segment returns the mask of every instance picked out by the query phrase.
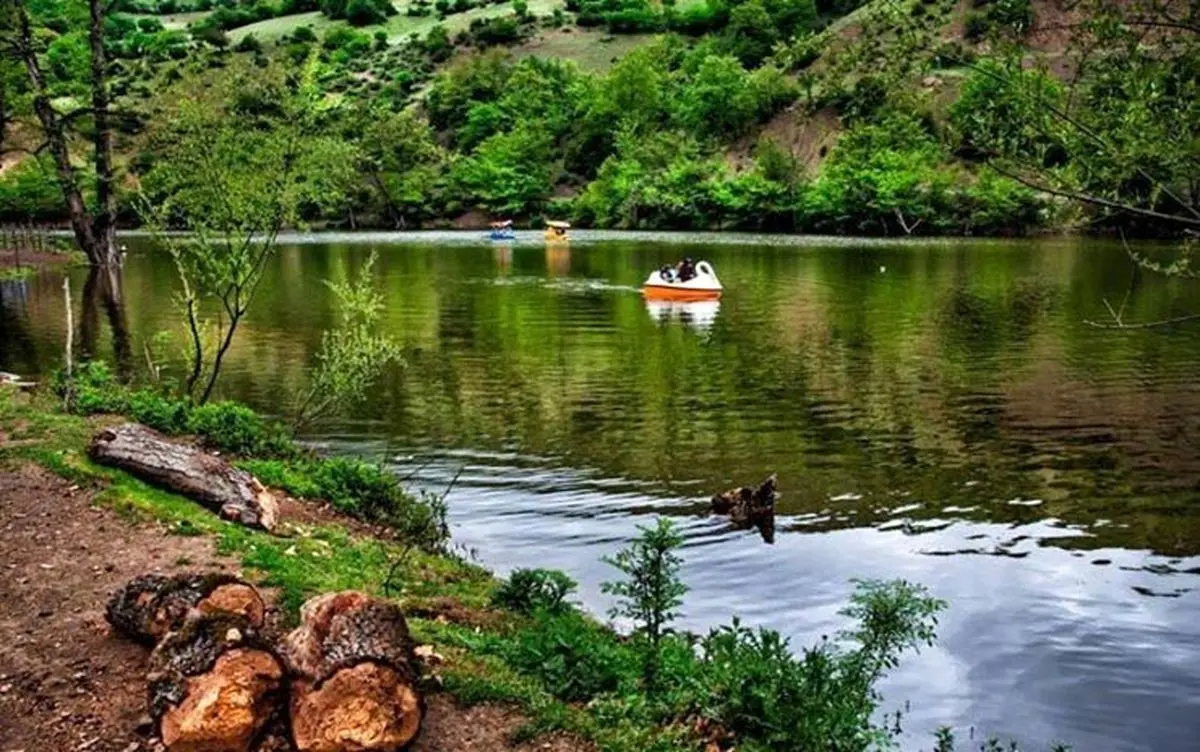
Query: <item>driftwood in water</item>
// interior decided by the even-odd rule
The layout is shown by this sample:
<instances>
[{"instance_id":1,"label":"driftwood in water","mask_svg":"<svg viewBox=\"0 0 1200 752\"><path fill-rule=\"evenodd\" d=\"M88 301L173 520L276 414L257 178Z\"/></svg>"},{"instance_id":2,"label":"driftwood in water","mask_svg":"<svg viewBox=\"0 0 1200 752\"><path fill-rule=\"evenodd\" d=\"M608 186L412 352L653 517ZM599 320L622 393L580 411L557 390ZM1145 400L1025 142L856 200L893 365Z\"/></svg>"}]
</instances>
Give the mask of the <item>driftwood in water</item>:
<instances>
[{"instance_id":1,"label":"driftwood in water","mask_svg":"<svg viewBox=\"0 0 1200 752\"><path fill-rule=\"evenodd\" d=\"M773 473L756 488L742 487L728 490L711 498L711 509L718 514L728 514L732 523L737 527L748 528L752 526L757 528L767 543L774 542L774 519L776 492L776 477Z\"/></svg>"},{"instance_id":2,"label":"driftwood in water","mask_svg":"<svg viewBox=\"0 0 1200 752\"><path fill-rule=\"evenodd\" d=\"M179 629L187 618L227 613L244 616L253 628L262 628L265 616L265 603L256 588L233 575L219 573L167 575L150 574L134 578L110 597L106 610L106 618L116 630L139 642L154 645L171 631Z\"/></svg>"},{"instance_id":3,"label":"driftwood in water","mask_svg":"<svg viewBox=\"0 0 1200 752\"><path fill-rule=\"evenodd\" d=\"M217 512L223 517L236 520L246 525L272 530L278 517L278 502L250 473L234 467L224 460L194 447L170 441L145 426L130 423L102 430L93 437L88 454L98 462L121 468L142 479L188 497Z\"/></svg>"},{"instance_id":4,"label":"driftwood in water","mask_svg":"<svg viewBox=\"0 0 1200 752\"><path fill-rule=\"evenodd\" d=\"M273 648L244 616L224 613L190 618L176 631L169 633L152 653L148 678L148 699L150 710L164 744L170 752L246 752L254 746L272 721L280 718L283 706L282 688L284 673L283 663Z\"/></svg>"},{"instance_id":5,"label":"driftwood in water","mask_svg":"<svg viewBox=\"0 0 1200 752\"><path fill-rule=\"evenodd\" d=\"M418 734L424 714L424 702L416 686L418 675L413 646L404 616L395 605L356 591L322 595L307 602L301 609L301 625L286 638L283 650L292 679L290 705L291 730L294 742L301 752L391 751L406 747Z\"/></svg>"}]
</instances>

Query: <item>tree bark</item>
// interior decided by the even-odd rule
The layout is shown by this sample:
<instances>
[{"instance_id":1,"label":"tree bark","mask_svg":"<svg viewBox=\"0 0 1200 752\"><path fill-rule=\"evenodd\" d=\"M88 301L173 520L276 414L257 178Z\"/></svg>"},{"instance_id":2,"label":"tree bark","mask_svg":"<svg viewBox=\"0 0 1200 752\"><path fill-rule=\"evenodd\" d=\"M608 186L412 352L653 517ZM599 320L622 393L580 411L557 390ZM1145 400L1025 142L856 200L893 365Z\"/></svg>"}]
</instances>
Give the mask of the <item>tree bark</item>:
<instances>
[{"instance_id":1,"label":"tree bark","mask_svg":"<svg viewBox=\"0 0 1200 752\"><path fill-rule=\"evenodd\" d=\"M152 653L148 675L148 704L164 745L172 752L248 752L282 711L283 663L271 646L245 618L230 614L188 619L179 630L169 633Z\"/></svg>"},{"instance_id":2,"label":"tree bark","mask_svg":"<svg viewBox=\"0 0 1200 752\"><path fill-rule=\"evenodd\" d=\"M355 591L322 595L307 602L301 609L301 625L284 640L283 653L292 678L290 716L293 739L301 752L393 751L407 746L419 733L424 713L424 701L417 688L418 668L405 618L396 605Z\"/></svg>"},{"instance_id":3,"label":"tree bark","mask_svg":"<svg viewBox=\"0 0 1200 752\"><path fill-rule=\"evenodd\" d=\"M188 497L228 519L232 519L248 526L272 530L278 518L278 504L273 495L248 473L234 467L222 459L191 446L169 441L151 429L133 423L99 431L93 438L89 447L89 455L98 462L123 469L142 479Z\"/></svg>"},{"instance_id":4,"label":"tree bark","mask_svg":"<svg viewBox=\"0 0 1200 752\"><path fill-rule=\"evenodd\" d=\"M102 266L119 266L121 261L116 242L115 229L115 178L113 166L113 149L110 116L110 102L107 78L107 61L104 43L104 30L105 2L101 0L89 0L90 19L89 38L91 57L94 162L96 174L97 206L95 215L92 220L94 241L97 245L97 254L103 258Z\"/></svg>"},{"instance_id":5,"label":"tree bark","mask_svg":"<svg viewBox=\"0 0 1200 752\"><path fill-rule=\"evenodd\" d=\"M54 160L59 184L77 243L94 266L118 265L120 260L115 241L115 234L112 156L112 143L107 86L106 56L103 47L103 23L104 9L102 0L89 0L91 15L89 37L92 50L92 111L96 132L93 145L97 179L98 213L92 216L84 199L79 177L71 159L66 121L53 107L35 45L28 10L23 2L9 0L17 29L13 46L31 81L33 108L41 126L49 152Z\"/></svg>"},{"instance_id":6,"label":"tree bark","mask_svg":"<svg viewBox=\"0 0 1200 752\"><path fill-rule=\"evenodd\" d=\"M241 616L255 629L261 629L265 620L265 604L260 594L252 585L232 575L220 573L192 574L171 576L150 574L135 578L113 594L106 607L106 620L119 632L140 643L155 645L170 632L180 629L188 618L197 618L225 613Z\"/></svg>"}]
</instances>

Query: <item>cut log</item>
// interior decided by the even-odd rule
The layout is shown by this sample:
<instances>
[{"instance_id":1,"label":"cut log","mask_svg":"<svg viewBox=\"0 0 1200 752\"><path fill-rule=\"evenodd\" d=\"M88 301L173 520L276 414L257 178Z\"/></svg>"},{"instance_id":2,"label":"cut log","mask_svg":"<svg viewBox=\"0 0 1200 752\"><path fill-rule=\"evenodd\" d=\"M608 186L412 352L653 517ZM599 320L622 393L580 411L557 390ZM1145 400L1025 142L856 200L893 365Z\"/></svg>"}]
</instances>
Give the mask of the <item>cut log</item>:
<instances>
[{"instance_id":1,"label":"cut log","mask_svg":"<svg viewBox=\"0 0 1200 752\"><path fill-rule=\"evenodd\" d=\"M293 741L301 752L389 752L407 747L419 733L425 705L416 685L418 672L411 638L403 615L397 606L356 591L322 595L306 603L301 610L301 625L285 639L283 650L292 679L290 714Z\"/></svg>"},{"instance_id":2,"label":"cut log","mask_svg":"<svg viewBox=\"0 0 1200 752\"><path fill-rule=\"evenodd\" d=\"M711 509L718 514L728 514L732 524L740 528L756 527L767 543L774 542L774 520L777 483L774 474L764 480L757 488L741 487L728 490L711 498Z\"/></svg>"},{"instance_id":3,"label":"cut log","mask_svg":"<svg viewBox=\"0 0 1200 752\"><path fill-rule=\"evenodd\" d=\"M220 573L193 573L170 576L151 574L135 578L114 593L107 605L106 618L117 631L141 643L154 645L169 632L180 628L188 617L226 613L243 616L255 628L262 628L265 616L265 603L254 586L232 575Z\"/></svg>"},{"instance_id":4,"label":"cut log","mask_svg":"<svg viewBox=\"0 0 1200 752\"><path fill-rule=\"evenodd\" d=\"M284 673L283 662L269 644L244 617L230 614L189 618L179 630L169 633L152 653L150 661L148 703L163 743L170 752L248 752L283 709L282 684Z\"/></svg>"},{"instance_id":5,"label":"cut log","mask_svg":"<svg viewBox=\"0 0 1200 752\"><path fill-rule=\"evenodd\" d=\"M98 462L123 469L142 479L190 498L228 519L239 521L244 525L272 530L278 518L278 501L253 476L220 458L192 446L168 440L153 430L138 424L125 424L102 430L94 436L89 447L89 455Z\"/></svg>"}]
</instances>

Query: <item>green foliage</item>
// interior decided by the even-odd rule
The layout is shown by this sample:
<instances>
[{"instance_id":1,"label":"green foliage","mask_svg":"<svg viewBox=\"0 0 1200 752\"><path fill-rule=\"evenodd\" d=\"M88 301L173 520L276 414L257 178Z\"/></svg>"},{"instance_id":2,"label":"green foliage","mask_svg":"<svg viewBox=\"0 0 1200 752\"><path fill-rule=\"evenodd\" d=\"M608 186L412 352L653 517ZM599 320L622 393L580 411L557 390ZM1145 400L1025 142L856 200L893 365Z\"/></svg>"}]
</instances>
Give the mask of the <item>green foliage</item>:
<instances>
[{"instance_id":1,"label":"green foliage","mask_svg":"<svg viewBox=\"0 0 1200 752\"><path fill-rule=\"evenodd\" d=\"M255 411L240 403L229 401L219 401L195 407L191 412L187 424L188 430L196 434L210 447L226 452L243 456L283 456L295 453L295 449L285 429L278 424L267 422Z\"/></svg>"},{"instance_id":2,"label":"green foliage","mask_svg":"<svg viewBox=\"0 0 1200 752\"><path fill-rule=\"evenodd\" d=\"M0 220L7 221L49 220L59 217L62 211L62 195L52 160L47 155L33 159L26 159L0 175Z\"/></svg>"},{"instance_id":3,"label":"green foliage","mask_svg":"<svg viewBox=\"0 0 1200 752\"><path fill-rule=\"evenodd\" d=\"M185 401L162 395L147 389L140 389L129 394L123 411L136 421L166 434L180 434L189 430L190 414L189 405Z\"/></svg>"},{"instance_id":4,"label":"green foliage","mask_svg":"<svg viewBox=\"0 0 1200 752\"><path fill-rule=\"evenodd\" d=\"M493 594L492 603L497 606L525 614L531 614L537 611L555 614L570 610L571 605L567 598L576 590L576 583L560 570L532 569L515 569L500 585Z\"/></svg>"},{"instance_id":5,"label":"green foliage","mask_svg":"<svg viewBox=\"0 0 1200 752\"><path fill-rule=\"evenodd\" d=\"M683 539L669 519L659 518L654 527L639 527L639 535L629 546L604 562L618 569L625 579L603 583L602 591L616 597L617 603L609 613L615 618L626 618L632 621L636 634L645 641L643 660L643 674L648 690L652 692L658 689L661 659L660 650L662 639L677 616L688 588L679 575L683 560L675 551L683 545Z\"/></svg>"},{"instance_id":6,"label":"green foliage","mask_svg":"<svg viewBox=\"0 0 1200 752\"><path fill-rule=\"evenodd\" d=\"M307 202L322 205L337 199L342 187L338 180L353 165L345 143L321 133L319 96L310 68L298 83L289 82L280 70L251 68L224 72L228 85L174 93L162 130L155 135L159 156L142 182L143 194L139 209L158 242L172 255L182 290L180 317L190 340L190 367L184 390L203 404L211 396L232 340L251 303L281 228L299 222L299 208ZM166 232L173 227L191 232L184 238Z\"/></svg>"},{"instance_id":7,"label":"green foliage","mask_svg":"<svg viewBox=\"0 0 1200 752\"><path fill-rule=\"evenodd\" d=\"M308 387L301 398L292 424L298 429L343 412L363 402L388 365L400 362L400 348L389 336L378 333L383 304L382 296L375 291L372 270L377 256L372 252L356 281L343 283L326 282L337 299L339 321L335 329L324 331Z\"/></svg>"},{"instance_id":8,"label":"green foliage","mask_svg":"<svg viewBox=\"0 0 1200 752\"><path fill-rule=\"evenodd\" d=\"M618 642L614 634L578 612L567 611L559 613L539 613L531 623L512 638L501 643L499 653L514 668L520 672L536 677L551 695L568 702L586 702L606 693L616 692L624 684L629 686L637 671L637 659L629 647Z\"/></svg>"},{"instance_id":9,"label":"green foliage","mask_svg":"<svg viewBox=\"0 0 1200 752\"><path fill-rule=\"evenodd\" d=\"M921 588L902 581L886 582L860 582L844 615L854 619L857 626L846 633L847 647L824 642L795 657L786 640L773 630L754 631L737 623L712 631L700 644L699 674L691 685L696 693L689 699L693 712L716 723L742 741L747 749L787 752L817 749L861 750L887 745L896 730L876 720L880 697L874 685L904 652L932 643L938 612L946 606Z\"/></svg>"}]
</instances>

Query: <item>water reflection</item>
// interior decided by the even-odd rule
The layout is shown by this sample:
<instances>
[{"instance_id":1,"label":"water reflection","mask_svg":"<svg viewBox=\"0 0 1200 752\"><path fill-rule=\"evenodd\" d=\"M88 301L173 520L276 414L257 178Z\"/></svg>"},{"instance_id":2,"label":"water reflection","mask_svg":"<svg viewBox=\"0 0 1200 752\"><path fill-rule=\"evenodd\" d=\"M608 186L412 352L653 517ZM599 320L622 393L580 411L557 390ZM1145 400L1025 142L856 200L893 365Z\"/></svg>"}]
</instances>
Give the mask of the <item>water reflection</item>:
<instances>
[{"instance_id":1,"label":"water reflection","mask_svg":"<svg viewBox=\"0 0 1200 752\"><path fill-rule=\"evenodd\" d=\"M720 307L720 300L698 301L675 301L653 300L646 299L646 309L654 320L660 323L675 320L689 327L702 331L709 330L715 323Z\"/></svg>"},{"instance_id":2,"label":"water reflection","mask_svg":"<svg viewBox=\"0 0 1200 752\"><path fill-rule=\"evenodd\" d=\"M320 438L340 450L393 458L398 470L438 488L464 470L450 504L456 537L494 566L559 566L582 582L584 603L603 613L601 555L611 554L649 514L678 517L688 537L687 627L704 629L739 612L749 623L776 626L802 645L836 630L850 577L905 577L926 583L951 603L937 648L909 663L888 685L889 696L913 700L908 728L924 734L942 722L1015 736L1042 748L1059 738L1087 750L1188 749L1200 727L1200 394L1200 328L1111 334L1080 323L1104 315L1103 298L1120 299L1129 276L1122 248L1093 242L907 243L708 237L616 237L578 233L569 247L546 249L541 237L521 234L511 244L490 245L475 234L339 238L334 244L292 243L280 249L230 357L223 390L271 411L303 384L323 331L336 317L322 279L347 280L376 249L386 328L405 345L405 367L388 377L365 408ZM61 277L38 277L20 293L0 287L0 370L45 374L58 365L62 346ZM123 281L132 349L174 325L170 260L134 252ZM709 259L720 271L726 294L709 309L647 306L638 290L648 271L685 255ZM777 473L780 486L774 547L708 513L711 493ZM1128 319L1166 318L1191 304L1190 290L1148 276L1129 303Z\"/></svg>"}]
</instances>

